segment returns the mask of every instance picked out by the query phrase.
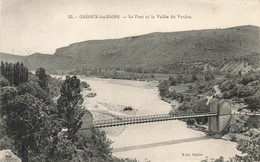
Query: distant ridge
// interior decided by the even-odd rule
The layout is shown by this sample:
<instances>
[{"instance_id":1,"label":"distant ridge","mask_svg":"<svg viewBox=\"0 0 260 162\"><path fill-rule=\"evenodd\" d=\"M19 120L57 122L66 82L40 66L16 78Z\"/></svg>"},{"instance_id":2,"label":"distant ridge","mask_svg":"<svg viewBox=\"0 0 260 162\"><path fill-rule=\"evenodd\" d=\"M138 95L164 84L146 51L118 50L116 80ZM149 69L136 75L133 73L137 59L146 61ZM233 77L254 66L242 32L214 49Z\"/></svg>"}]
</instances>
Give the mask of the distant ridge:
<instances>
[{"instance_id":1,"label":"distant ridge","mask_svg":"<svg viewBox=\"0 0 260 162\"><path fill-rule=\"evenodd\" d=\"M23 56L16 55L4 53L0 52L0 60L6 62L6 61L13 62L21 61L23 58Z\"/></svg>"},{"instance_id":2,"label":"distant ridge","mask_svg":"<svg viewBox=\"0 0 260 162\"><path fill-rule=\"evenodd\" d=\"M0 53L0 60L9 61L16 61L18 60L25 63L31 70L41 66L49 70L69 70L79 68L120 68L120 69L132 67L153 68L160 68L182 62L182 63L191 64L198 62L215 66L224 66L222 65L226 60L244 57L251 55L259 56L260 52L259 32L260 30L257 26L248 25L246 26L240 26L223 29L216 29L194 30L179 32L166 32L168 33L159 32L136 36L122 38L118 39L96 40L92 40L75 43L57 49L55 53L51 55L36 53L29 56L21 56L9 55L4 53Z\"/></svg>"}]
</instances>

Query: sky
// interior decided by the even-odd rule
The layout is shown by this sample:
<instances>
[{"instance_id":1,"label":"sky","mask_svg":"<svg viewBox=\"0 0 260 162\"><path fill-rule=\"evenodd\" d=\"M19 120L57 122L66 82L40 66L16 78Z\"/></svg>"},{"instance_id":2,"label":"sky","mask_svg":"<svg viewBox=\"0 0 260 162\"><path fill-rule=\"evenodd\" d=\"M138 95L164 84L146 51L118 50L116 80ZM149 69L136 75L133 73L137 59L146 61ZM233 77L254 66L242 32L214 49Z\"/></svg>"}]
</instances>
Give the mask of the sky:
<instances>
[{"instance_id":1,"label":"sky","mask_svg":"<svg viewBox=\"0 0 260 162\"><path fill-rule=\"evenodd\" d=\"M169 32L191 30L208 29L223 28L244 25L253 25L260 26L260 0L0 0L0 52L22 55L28 55L37 52L48 54L54 54L56 49L74 43L89 40L121 38L125 37L145 34L155 32ZM120 18L109 19L81 18L87 15L116 15ZM167 18L157 18L157 15L165 15L170 16ZM187 16L190 18L178 18L177 15ZM128 17L133 15L133 19ZM68 17L72 14L73 18Z\"/></svg>"}]
</instances>

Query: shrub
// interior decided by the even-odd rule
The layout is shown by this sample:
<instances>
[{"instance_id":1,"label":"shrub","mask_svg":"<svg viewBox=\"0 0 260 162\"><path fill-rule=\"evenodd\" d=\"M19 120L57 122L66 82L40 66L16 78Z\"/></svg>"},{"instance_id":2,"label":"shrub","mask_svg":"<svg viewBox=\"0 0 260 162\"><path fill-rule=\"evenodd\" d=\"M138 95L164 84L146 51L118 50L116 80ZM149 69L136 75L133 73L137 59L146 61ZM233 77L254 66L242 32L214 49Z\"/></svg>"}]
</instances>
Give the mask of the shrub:
<instances>
[{"instance_id":1,"label":"shrub","mask_svg":"<svg viewBox=\"0 0 260 162\"><path fill-rule=\"evenodd\" d=\"M191 126L195 124L195 120L193 119L188 119L186 122L187 125Z\"/></svg>"},{"instance_id":2,"label":"shrub","mask_svg":"<svg viewBox=\"0 0 260 162\"><path fill-rule=\"evenodd\" d=\"M80 83L81 88L89 88L91 86L89 84L83 81L83 82Z\"/></svg>"},{"instance_id":3,"label":"shrub","mask_svg":"<svg viewBox=\"0 0 260 162\"><path fill-rule=\"evenodd\" d=\"M124 111L132 111L134 109L131 107L126 107L125 106Z\"/></svg>"},{"instance_id":4,"label":"shrub","mask_svg":"<svg viewBox=\"0 0 260 162\"><path fill-rule=\"evenodd\" d=\"M260 117L258 116L250 116L250 117L245 124L245 126L247 126L251 128L260 128Z\"/></svg>"},{"instance_id":5,"label":"shrub","mask_svg":"<svg viewBox=\"0 0 260 162\"><path fill-rule=\"evenodd\" d=\"M8 80L4 78L0 78L0 85L1 87L5 87L10 85Z\"/></svg>"},{"instance_id":6,"label":"shrub","mask_svg":"<svg viewBox=\"0 0 260 162\"><path fill-rule=\"evenodd\" d=\"M214 74L210 71L206 71L204 75L204 77L205 81L209 81L215 79L215 78Z\"/></svg>"}]
</instances>

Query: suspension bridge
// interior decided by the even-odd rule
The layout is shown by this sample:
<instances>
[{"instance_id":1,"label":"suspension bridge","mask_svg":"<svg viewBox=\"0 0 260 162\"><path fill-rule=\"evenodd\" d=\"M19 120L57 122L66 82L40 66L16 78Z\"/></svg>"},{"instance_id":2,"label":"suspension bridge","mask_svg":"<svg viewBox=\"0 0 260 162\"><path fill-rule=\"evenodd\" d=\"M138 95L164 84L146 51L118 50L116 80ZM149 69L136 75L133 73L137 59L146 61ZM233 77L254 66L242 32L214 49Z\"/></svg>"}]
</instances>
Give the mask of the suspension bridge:
<instances>
[{"instance_id":1,"label":"suspension bridge","mask_svg":"<svg viewBox=\"0 0 260 162\"><path fill-rule=\"evenodd\" d=\"M128 117L118 117L114 119L104 120L93 121L93 126L96 128L100 128L109 127L126 125L133 124L137 124L155 122L160 122L172 120L183 119L193 118L210 117L217 116L217 114L213 113L192 113L192 114L174 115L165 114L153 115L142 116Z\"/></svg>"},{"instance_id":2,"label":"suspension bridge","mask_svg":"<svg viewBox=\"0 0 260 162\"><path fill-rule=\"evenodd\" d=\"M119 126L135 124L149 123L154 122L160 122L173 120L184 119L197 118L208 117L209 125L208 130L214 132L219 132L223 131L228 124L230 120L232 115L237 115L256 116L260 116L260 113L238 112L233 112L233 114L231 110L231 106L230 102L224 100L214 99L210 104L210 108L208 113L202 113L178 114L174 115L166 114L151 115L143 116L121 117L117 117L113 119L93 121L93 127L96 128L101 128ZM87 128L80 128L83 129L89 129Z\"/></svg>"},{"instance_id":3,"label":"suspension bridge","mask_svg":"<svg viewBox=\"0 0 260 162\"><path fill-rule=\"evenodd\" d=\"M135 124L147 123L154 122L160 122L172 120L183 119L195 118L208 117L216 117L219 115L215 113L191 113L189 114L174 115L166 114L150 115L144 116L124 117L118 117L114 119L105 120L101 120L93 121L93 124L94 128L102 128L109 127L126 125ZM235 112L231 114L234 115L239 115L256 116L260 116L260 113L239 112ZM229 114L221 114L222 116L227 115L231 115Z\"/></svg>"}]
</instances>

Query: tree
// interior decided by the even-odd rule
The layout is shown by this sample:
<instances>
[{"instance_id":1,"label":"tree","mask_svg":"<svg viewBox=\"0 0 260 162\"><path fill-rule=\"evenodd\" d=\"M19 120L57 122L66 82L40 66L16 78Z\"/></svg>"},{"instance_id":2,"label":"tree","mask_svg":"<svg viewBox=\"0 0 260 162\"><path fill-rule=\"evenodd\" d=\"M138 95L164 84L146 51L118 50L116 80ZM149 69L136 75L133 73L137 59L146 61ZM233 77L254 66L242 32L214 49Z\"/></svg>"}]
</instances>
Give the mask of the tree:
<instances>
[{"instance_id":1,"label":"tree","mask_svg":"<svg viewBox=\"0 0 260 162\"><path fill-rule=\"evenodd\" d=\"M83 160L86 161L110 161L110 160L112 157L112 149L110 146L112 142L112 141L106 138L106 135L104 131L100 131L99 129L91 128L91 134L90 136L86 136L86 134L78 134L77 139L76 145L78 149L83 150L84 150L83 156Z\"/></svg>"},{"instance_id":2,"label":"tree","mask_svg":"<svg viewBox=\"0 0 260 162\"><path fill-rule=\"evenodd\" d=\"M52 162L73 162L80 162L80 161L77 155L77 149L75 145L69 140L63 137L58 137L55 139L56 141L54 148L51 150L53 151L51 156L49 157L49 161ZM51 157L51 161L50 159Z\"/></svg>"},{"instance_id":3,"label":"tree","mask_svg":"<svg viewBox=\"0 0 260 162\"><path fill-rule=\"evenodd\" d=\"M206 71L204 75L204 77L205 81L209 81L215 79L215 77L213 73L211 72L213 71Z\"/></svg>"},{"instance_id":4,"label":"tree","mask_svg":"<svg viewBox=\"0 0 260 162\"><path fill-rule=\"evenodd\" d=\"M74 162L76 162L77 156L77 149L76 147L71 140L67 139L65 136L61 136L58 134L61 130L62 128L61 124L58 119L49 115L47 119L46 118L46 122L40 131L36 133L35 138L37 142L37 147L30 151L29 157L30 161L36 161L57 162L70 162L74 160Z\"/></svg>"},{"instance_id":5,"label":"tree","mask_svg":"<svg viewBox=\"0 0 260 162\"><path fill-rule=\"evenodd\" d=\"M0 86L3 87L9 86L9 81L6 79L2 77L0 77Z\"/></svg>"},{"instance_id":6,"label":"tree","mask_svg":"<svg viewBox=\"0 0 260 162\"><path fill-rule=\"evenodd\" d=\"M14 64L5 62L7 63L4 64L2 61L1 64L1 74L9 81L10 85L18 86L20 84L27 81L28 79L28 69L18 62Z\"/></svg>"},{"instance_id":7,"label":"tree","mask_svg":"<svg viewBox=\"0 0 260 162\"><path fill-rule=\"evenodd\" d=\"M13 138L15 145L16 149L18 150L18 154L22 159L22 161L27 162L28 162L28 155L29 151L37 147L37 142L36 137L37 133L41 130L46 120L46 115L43 110L46 105L40 100L30 94L26 93L26 94L18 96L15 97L15 98L8 102L7 107L9 111L9 112L6 116L5 120L6 126L6 131L9 136Z\"/></svg>"},{"instance_id":8,"label":"tree","mask_svg":"<svg viewBox=\"0 0 260 162\"><path fill-rule=\"evenodd\" d=\"M29 68L24 68L23 71L24 69L23 82L29 81L28 80L29 76L28 69Z\"/></svg>"},{"instance_id":9,"label":"tree","mask_svg":"<svg viewBox=\"0 0 260 162\"><path fill-rule=\"evenodd\" d=\"M259 91L252 96L248 97L244 99L245 104L247 104L247 109L251 111L251 112L258 111L260 110L260 99L259 101L260 97L260 91Z\"/></svg>"},{"instance_id":10,"label":"tree","mask_svg":"<svg viewBox=\"0 0 260 162\"><path fill-rule=\"evenodd\" d=\"M5 70L9 71L7 73L8 75L7 76L9 81L12 86L13 84L13 64L11 63L9 63L7 69Z\"/></svg>"},{"instance_id":11,"label":"tree","mask_svg":"<svg viewBox=\"0 0 260 162\"><path fill-rule=\"evenodd\" d=\"M1 102L0 107L1 112L1 116L5 116L9 114L9 108L7 107L8 103L8 101L12 100L16 95L17 97L17 90L15 88L11 87L4 87L2 88L1 89L0 98Z\"/></svg>"},{"instance_id":12,"label":"tree","mask_svg":"<svg viewBox=\"0 0 260 162\"><path fill-rule=\"evenodd\" d=\"M174 77L170 76L168 80L169 80L169 84L172 86L176 86L178 83Z\"/></svg>"},{"instance_id":13,"label":"tree","mask_svg":"<svg viewBox=\"0 0 260 162\"><path fill-rule=\"evenodd\" d=\"M160 81L158 87L159 95L162 97L168 97L169 93L169 85L168 81Z\"/></svg>"},{"instance_id":14,"label":"tree","mask_svg":"<svg viewBox=\"0 0 260 162\"><path fill-rule=\"evenodd\" d=\"M192 74L192 82L194 82L198 80L198 78L196 74Z\"/></svg>"},{"instance_id":15,"label":"tree","mask_svg":"<svg viewBox=\"0 0 260 162\"><path fill-rule=\"evenodd\" d=\"M68 134L68 139L72 139L74 138L76 133L79 129L80 128L82 123L81 119L84 114L84 110L82 108L83 99L81 93L80 95L81 90L80 85L80 81L75 75L71 77L70 76L66 76L66 78L60 89L60 96L57 101L58 107L58 113L60 118L64 120L63 125L65 127L69 130L67 132Z\"/></svg>"},{"instance_id":16,"label":"tree","mask_svg":"<svg viewBox=\"0 0 260 162\"><path fill-rule=\"evenodd\" d=\"M3 61L1 61L1 75L5 76L5 65Z\"/></svg>"},{"instance_id":17,"label":"tree","mask_svg":"<svg viewBox=\"0 0 260 162\"><path fill-rule=\"evenodd\" d=\"M45 69L41 67L42 68L38 68L36 71L36 75L39 79L39 84L41 88L46 89L48 86L48 77L46 73L45 74Z\"/></svg>"},{"instance_id":18,"label":"tree","mask_svg":"<svg viewBox=\"0 0 260 162\"><path fill-rule=\"evenodd\" d=\"M0 121L0 148L12 148L12 151L18 151L18 155L25 161L45 161L49 162L58 161L69 161L67 157L72 157L76 149L75 145L68 145L71 141L67 139L65 141L59 139L58 134L62 128L61 121L57 117L57 109L55 104L50 97L49 93L41 88L38 83L38 79L36 77L29 80L31 81L20 84L18 87L5 87L1 88L1 108L1 114L5 122ZM68 150L63 153L62 149L66 148ZM5 129L1 129L1 123L2 124Z\"/></svg>"},{"instance_id":19,"label":"tree","mask_svg":"<svg viewBox=\"0 0 260 162\"><path fill-rule=\"evenodd\" d=\"M179 84L183 83L184 82L183 79L183 75L179 75L181 74L177 75L177 79Z\"/></svg>"},{"instance_id":20,"label":"tree","mask_svg":"<svg viewBox=\"0 0 260 162\"><path fill-rule=\"evenodd\" d=\"M14 144L13 140L7 135L6 136L5 126L2 120L2 118L0 118L0 150L3 150L10 149L14 152L15 151Z\"/></svg>"},{"instance_id":21,"label":"tree","mask_svg":"<svg viewBox=\"0 0 260 162\"><path fill-rule=\"evenodd\" d=\"M39 98L39 99L43 100L44 103L48 105L50 104L52 99L51 98L48 93L49 92L44 91L39 85L37 82L31 80L29 81L21 84L17 87L18 93L19 95L23 95L24 94L29 93L35 97Z\"/></svg>"}]
</instances>

